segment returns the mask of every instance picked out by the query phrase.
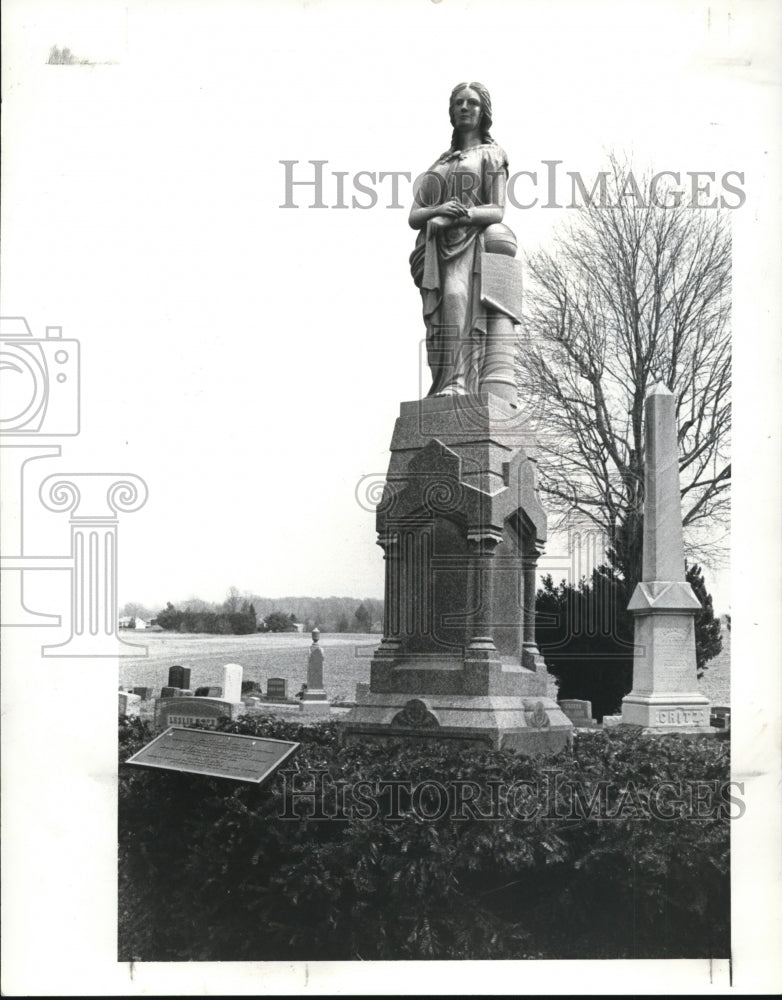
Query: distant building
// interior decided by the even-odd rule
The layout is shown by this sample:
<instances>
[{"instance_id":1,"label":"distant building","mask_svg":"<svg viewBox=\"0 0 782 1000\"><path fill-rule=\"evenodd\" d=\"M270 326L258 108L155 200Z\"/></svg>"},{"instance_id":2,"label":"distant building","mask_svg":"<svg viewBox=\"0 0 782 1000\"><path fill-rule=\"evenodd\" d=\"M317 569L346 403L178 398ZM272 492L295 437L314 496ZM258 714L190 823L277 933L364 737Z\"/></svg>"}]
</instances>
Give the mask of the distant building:
<instances>
[{"instance_id":1,"label":"distant building","mask_svg":"<svg viewBox=\"0 0 782 1000\"><path fill-rule=\"evenodd\" d=\"M139 617L129 616L123 616L119 618L118 623L119 629L129 629L134 628L137 630L143 630L147 628L149 623ZM131 624L135 621L135 625Z\"/></svg>"}]
</instances>

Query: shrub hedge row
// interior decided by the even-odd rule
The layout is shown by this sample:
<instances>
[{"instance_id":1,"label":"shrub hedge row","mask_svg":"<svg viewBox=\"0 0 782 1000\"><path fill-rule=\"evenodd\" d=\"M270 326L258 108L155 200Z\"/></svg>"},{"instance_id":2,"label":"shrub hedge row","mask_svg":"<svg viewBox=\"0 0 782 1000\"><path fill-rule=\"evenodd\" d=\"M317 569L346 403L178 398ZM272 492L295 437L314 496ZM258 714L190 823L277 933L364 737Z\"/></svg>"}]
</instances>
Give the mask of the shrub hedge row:
<instances>
[{"instance_id":1,"label":"shrub hedge row","mask_svg":"<svg viewBox=\"0 0 782 1000\"><path fill-rule=\"evenodd\" d=\"M577 736L573 750L542 757L459 747L449 743L340 745L333 722L305 727L268 717L223 724L226 731L300 741L296 763L262 788L217 779L120 767L119 807L120 961L723 957L729 954L729 812L707 793L730 779L727 742L672 737L660 741L610 730ZM291 799L290 790L359 782L419 784L418 812L406 810L406 784L400 785L399 819L390 818L392 787L379 796L379 816L367 817L368 807L336 810L330 799L325 820L311 817L314 799ZM482 796L478 813L465 805L462 818L438 815L438 795L433 783L474 782ZM120 764L153 737L144 722L120 718ZM700 818L687 814L666 819L678 793L700 787ZM574 807L574 788L598 805L590 817ZM654 787L662 781L665 793L650 812ZM544 789L545 809L531 792ZM612 819L600 809L601 788Z\"/></svg>"}]
</instances>

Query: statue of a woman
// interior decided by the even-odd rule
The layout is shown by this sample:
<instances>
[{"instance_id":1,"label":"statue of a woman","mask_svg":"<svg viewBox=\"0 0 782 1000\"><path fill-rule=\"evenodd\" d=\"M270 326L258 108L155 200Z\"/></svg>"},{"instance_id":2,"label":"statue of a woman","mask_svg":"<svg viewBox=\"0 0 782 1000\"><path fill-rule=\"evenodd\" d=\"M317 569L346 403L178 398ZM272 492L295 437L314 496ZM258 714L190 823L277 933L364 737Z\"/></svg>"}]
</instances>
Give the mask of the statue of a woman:
<instances>
[{"instance_id":1,"label":"statue of a woman","mask_svg":"<svg viewBox=\"0 0 782 1000\"><path fill-rule=\"evenodd\" d=\"M492 121L490 96L486 88L477 82L457 84L450 96L450 119L454 129L450 147L427 171L417 191L409 219L411 227L420 231L410 261L414 281L421 291L427 334L427 354L434 381L428 395L458 395L478 392L487 334L486 308L481 302L481 264L487 226L500 223L504 214L508 164L505 152L490 136Z\"/></svg>"}]
</instances>

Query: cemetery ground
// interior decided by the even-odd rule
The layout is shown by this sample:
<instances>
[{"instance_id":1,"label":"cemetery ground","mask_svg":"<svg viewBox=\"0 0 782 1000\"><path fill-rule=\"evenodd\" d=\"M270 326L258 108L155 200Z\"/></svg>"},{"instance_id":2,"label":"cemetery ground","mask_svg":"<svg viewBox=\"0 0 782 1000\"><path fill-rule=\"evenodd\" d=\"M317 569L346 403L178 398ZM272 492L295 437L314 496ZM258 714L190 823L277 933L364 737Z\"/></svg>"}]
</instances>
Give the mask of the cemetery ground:
<instances>
[{"instance_id":1,"label":"cemetery ground","mask_svg":"<svg viewBox=\"0 0 782 1000\"><path fill-rule=\"evenodd\" d=\"M298 961L418 959L722 958L730 954L730 820L738 814L724 792L730 777L729 740L673 736L662 739L609 729L575 734L574 748L534 757L437 741L341 744L335 721L308 724L269 715L218 723L223 731L297 741L301 746L292 766L261 787L207 777L119 768L119 960L124 961ZM160 688L174 662L192 667L191 686L219 684L224 663L242 663L245 679L265 684L270 676L285 677L292 692L305 680L309 635L202 636L154 634L135 637L149 646L149 658L121 664L121 683ZM366 683L370 656L379 636L323 635L326 685L333 701L350 700L357 681ZM729 632L723 653L707 670L701 688L715 701L729 701ZM120 717L119 758L121 763L153 738L145 721ZM478 789L479 808L442 812L438 788L463 788L466 784ZM533 789L532 808L509 809L512 787ZM347 788L348 810L336 808L336 789ZM359 784L376 808L356 805ZM296 798L294 792L319 787L323 793ZM498 809L486 805L494 787ZM402 788L395 812L392 788Z\"/></svg>"},{"instance_id":2,"label":"cemetery ground","mask_svg":"<svg viewBox=\"0 0 782 1000\"><path fill-rule=\"evenodd\" d=\"M278 677L287 680L288 696L294 695L306 680L308 654L313 641L309 633L262 633L224 636L168 633L133 633L123 637L130 642L147 644L148 653L145 659L126 658L120 662L119 681L121 686L150 687L159 693L161 686L167 683L168 668L175 663L191 667L190 684L193 690L202 686L217 686L221 684L223 665L232 662L243 665L243 681L254 681L265 690L268 677ZM322 640L326 662L325 666L330 700L335 703L353 700L356 682L368 681L370 659L381 638L375 634L326 633Z\"/></svg>"},{"instance_id":3,"label":"cemetery ground","mask_svg":"<svg viewBox=\"0 0 782 1000\"><path fill-rule=\"evenodd\" d=\"M168 668L176 663L191 667L191 688L221 684L223 665L232 662L242 664L244 681L257 681L265 690L268 677L280 677L288 680L288 695L293 695L306 680L307 659L312 640L309 633L262 633L240 636L226 636L170 633L129 632L122 635L127 642L146 644L148 651L146 659L127 657L120 660L118 683L123 687L149 687L159 693L161 686L167 683ZM378 634L324 633L321 639L325 659L324 668L325 683L332 704L353 701L357 683L368 683L370 659L381 638ZM723 651L709 663L698 688L715 704L728 704L730 700L730 631L722 627ZM549 694L556 699L556 687L552 678Z\"/></svg>"}]
</instances>

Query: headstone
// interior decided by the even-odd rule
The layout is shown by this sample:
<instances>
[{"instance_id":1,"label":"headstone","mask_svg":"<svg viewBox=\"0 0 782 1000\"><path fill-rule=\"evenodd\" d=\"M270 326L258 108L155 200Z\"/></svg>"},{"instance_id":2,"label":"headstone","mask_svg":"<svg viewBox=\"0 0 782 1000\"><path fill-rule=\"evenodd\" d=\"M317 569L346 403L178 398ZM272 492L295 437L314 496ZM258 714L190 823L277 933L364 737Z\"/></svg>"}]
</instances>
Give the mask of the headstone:
<instances>
[{"instance_id":1,"label":"headstone","mask_svg":"<svg viewBox=\"0 0 782 1000\"><path fill-rule=\"evenodd\" d=\"M161 698L185 697L192 696L192 692L189 690L171 686L164 686L161 690Z\"/></svg>"},{"instance_id":2,"label":"headstone","mask_svg":"<svg viewBox=\"0 0 782 1000\"><path fill-rule=\"evenodd\" d=\"M645 401L645 473L642 580L637 585L627 608L634 616L635 642L632 691L622 701L622 722L660 732L698 730L709 732L709 700L698 691L695 643L695 616L701 605L685 577L675 397L664 385L657 385L650 390Z\"/></svg>"},{"instance_id":3,"label":"headstone","mask_svg":"<svg viewBox=\"0 0 782 1000\"><path fill-rule=\"evenodd\" d=\"M280 678L269 678L267 682L267 691L266 698L271 699L287 700L287 680Z\"/></svg>"},{"instance_id":4,"label":"headstone","mask_svg":"<svg viewBox=\"0 0 782 1000\"><path fill-rule=\"evenodd\" d=\"M577 726L589 726L593 724L591 702L587 700L577 699L560 699L558 702L560 708L571 721Z\"/></svg>"},{"instance_id":5,"label":"headstone","mask_svg":"<svg viewBox=\"0 0 782 1000\"><path fill-rule=\"evenodd\" d=\"M197 723L214 728L221 718L232 719L238 717L244 707L219 698L200 698L194 696L186 699L180 698L159 699L156 705L155 723L158 731L163 730L172 725L188 726Z\"/></svg>"},{"instance_id":6,"label":"headstone","mask_svg":"<svg viewBox=\"0 0 782 1000\"><path fill-rule=\"evenodd\" d=\"M715 706L711 706L710 726L721 729L730 730L730 725L731 713L730 706Z\"/></svg>"},{"instance_id":7,"label":"headstone","mask_svg":"<svg viewBox=\"0 0 782 1000\"><path fill-rule=\"evenodd\" d=\"M307 681L306 687L301 691L301 709L309 714L330 715L330 705L323 681L323 670L324 656L323 651L319 644L320 630L316 628L312 632L312 642L308 658Z\"/></svg>"},{"instance_id":8,"label":"headstone","mask_svg":"<svg viewBox=\"0 0 782 1000\"><path fill-rule=\"evenodd\" d=\"M302 704L309 702L328 702L323 680L323 668L324 656L323 651L319 644L320 630L316 628L312 632L312 643L308 657L307 680L306 686L301 695Z\"/></svg>"},{"instance_id":9,"label":"headstone","mask_svg":"<svg viewBox=\"0 0 782 1000\"><path fill-rule=\"evenodd\" d=\"M133 693L139 695L143 701L147 701L152 699L153 695L153 689L148 687L133 687Z\"/></svg>"},{"instance_id":10,"label":"headstone","mask_svg":"<svg viewBox=\"0 0 782 1000\"><path fill-rule=\"evenodd\" d=\"M128 692L119 692L118 697L118 709L119 715L136 716L140 715L140 707L141 699L138 695Z\"/></svg>"},{"instance_id":11,"label":"headstone","mask_svg":"<svg viewBox=\"0 0 782 1000\"><path fill-rule=\"evenodd\" d=\"M174 665L169 668L168 677L168 686L183 689L190 689L190 680L191 668L178 665Z\"/></svg>"},{"instance_id":12,"label":"headstone","mask_svg":"<svg viewBox=\"0 0 782 1000\"><path fill-rule=\"evenodd\" d=\"M242 686L243 666L231 663L224 666L223 671L223 696L225 700L237 703L242 700Z\"/></svg>"}]
</instances>

